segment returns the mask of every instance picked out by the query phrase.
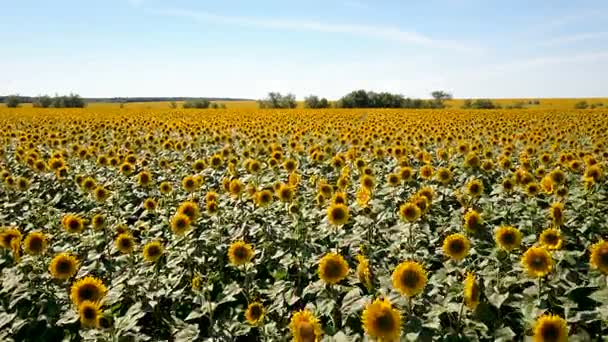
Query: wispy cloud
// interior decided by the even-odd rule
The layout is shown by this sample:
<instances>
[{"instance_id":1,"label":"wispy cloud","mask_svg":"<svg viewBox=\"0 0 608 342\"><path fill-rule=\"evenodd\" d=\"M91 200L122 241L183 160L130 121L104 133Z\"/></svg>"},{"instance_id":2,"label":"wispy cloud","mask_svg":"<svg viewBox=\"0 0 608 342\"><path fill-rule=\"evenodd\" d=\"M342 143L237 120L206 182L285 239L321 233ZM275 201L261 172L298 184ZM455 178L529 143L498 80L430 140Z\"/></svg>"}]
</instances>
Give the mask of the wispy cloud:
<instances>
[{"instance_id":1,"label":"wispy cloud","mask_svg":"<svg viewBox=\"0 0 608 342\"><path fill-rule=\"evenodd\" d=\"M394 27L371 26L367 25L339 24L331 24L315 21L288 19L243 17L222 15L203 11L199 11L179 9L151 9L149 12L161 15L189 18L196 20L246 27L280 30L309 31L342 34L347 34L375 38L405 44L409 44L441 49L447 49L464 52L475 52L481 49L478 47L469 45L458 41L450 40L435 39L419 33L407 31Z\"/></svg>"},{"instance_id":2,"label":"wispy cloud","mask_svg":"<svg viewBox=\"0 0 608 342\"><path fill-rule=\"evenodd\" d=\"M542 46L556 46L577 43L582 41L595 40L599 39L608 38L608 30L603 32L592 32L567 35L555 37L541 43Z\"/></svg>"}]
</instances>

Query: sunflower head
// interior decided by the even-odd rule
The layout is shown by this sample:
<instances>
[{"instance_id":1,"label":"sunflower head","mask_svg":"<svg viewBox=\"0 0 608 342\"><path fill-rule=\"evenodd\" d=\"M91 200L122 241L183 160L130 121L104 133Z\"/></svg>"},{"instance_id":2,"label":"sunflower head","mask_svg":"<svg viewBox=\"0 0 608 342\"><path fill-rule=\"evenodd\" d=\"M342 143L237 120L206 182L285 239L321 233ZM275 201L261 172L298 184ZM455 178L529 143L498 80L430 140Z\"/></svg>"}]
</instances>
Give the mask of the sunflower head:
<instances>
[{"instance_id":1,"label":"sunflower head","mask_svg":"<svg viewBox=\"0 0 608 342\"><path fill-rule=\"evenodd\" d=\"M243 189L243 183L238 179L235 179L231 180L228 186L228 190L232 196L237 197L239 196Z\"/></svg>"},{"instance_id":2,"label":"sunflower head","mask_svg":"<svg viewBox=\"0 0 608 342\"><path fill-rule=\"evenodd\" d=\"M546 276L553 268L553 259L551 255L545 248L539 247L531 247L522 255L521 262L522 266L526 269L527 273L532 277L539 278Z\"/></svg>"},{"instance_id":3,"label":"sunflower head","mask_svg":"<svg viewBox=\"0 0 608 342\"><path fill-rule=\"evenodd\" d=\"M40 232L32 232L27 235L24 241L24 247L25 253L32 255L37 255L42 254L46 251L47 245L47 239L44 233Z\"/></svg>"},{"instance_id":4,"label":"sunflower head","mask_svg":"<svg viewBox=\"0 0 608 342\"><path fill-rule=\"evenodd\" d=\"M232 243L229 248L228 253L228 257L231 264L236 266L243 265L251 261L254 254L254 250L252 245L248 244L241 240L239 240Z\"/></svg>"},{"instance_id":5,"label":"sunflower head","mask_svg":"<svg viewBox=\"0 0 608 342\"><path fill-rule=\"evenodd\" d=\"M141 171L137 176L137 180L140 186L145 187L151 185L152 181L152 175L147 171Z\"/></svg>"},{"instance_id":6,"label":"sunflower head","mask_svg":"<svg viewBox=\"0 0 608 342\"><path fill-rule=\"evenodd\" d=\"M273 196L271 191L266 189L258 192L255 195L255 203L260 207L265 207L269 205L272 202Z\"/></svg>"},{"instance_id":7,"label":"sunflower head","mask_svg":"<svg viewBox=\"0 0 608 342\"><path fill-rule=\"evenodd\" d=\"M474 311L479 303L480 297L480 291L479 286L473 273L468 273L464 281L464 302L467 307Z\"/></svg>"},{"instance_id":8,"label":"sunflower head","mask_svg":"<svg viewBox=\"0 0 608 342\"><path fill-rule=\"evenodd\" d=\"M398 265L392 273L392 281L393 287L397 289L402 294L408 297L412 297L422 292L427 282L427 275L425 270L422 265L414 261L405 261Z\"/></svg>"},{"instance_id":9,"label":"sunflower head","mask_svg":"<svg viewBox=\"0 0 608 342\"><path fill-rule=\"evenodd\" d=\"M164 251L162 243L158 241L152 241L144 245L143 252L143 256L146 261L152 262L156 262L162 255Z\"/></svg>"},{"instance_id":10,"label":"sunflower head","mask_svg":"<svg viewBox=\"0 0 608 342\"><path fill-rule=\"evenodd\" d=\"M387 184L392 187L395 187L399 185L401 180L400 175L397 173L390 173L387 177Z\"/></svg>"},{"instance_id":11,"label":"sunflower head","mask_svg":"<svg viewBox=\"0 0 608 342\"><path fill-rule=\"evenodd\" d=\"M337 284L342 280L348 275L349 267L347 263L343 257L339 254L333 253L328 253L320 260L318 268L319 277L324 281L329 284Z\"/></svg>"},{"instance_id":12,"label":"sunflower head","mask_svg":"<svg viewBox=\"0 0 608 342\"><path fill-rule=\"evenodd\" d=\"M174 234L178 235L182 235L186 233L190 227L191 221L189 217L183 214L179 214L174 215L171 221L171 228Z\"/></svg>"},{"instance_id":13,"label":"sunflower head","mask_svg":"<svg viewBox=\"0 0 608 342\"><path fill-rule=\"evenodd\" d=\"M187 201L182 203L181 203L177 210L177 214L186 216L191 220L189 221L194 222L197 218L199 214L199 209L198 204L192 201Z\"/></svg>"},{"instance_id":14,"label":"sunflower head","mask_svg":"<svg viewBox=\"0 0 608 342\"><path fill-rule=\"evenodd\" d=\"M479 232L483 224L483 221L480 214L476 211L471 209L465 214L464 219L464 226L466 231L473 234Z\"/></svg>"},{"instance_id":15,"label":"sunflower head","mask_svg":"<svg viewBox=\"0 0 608 342\"><path fill-rule=\"evenodd\" d=\"M22 235L19 231L18 229L14 228L4 227L0 232L0 246L5 249L11 249L11 245L12 241L16 239L21 240Z\"/></svg>"},{"instance_id":16,"label":"sunflower head","mask_svg":"<svg viewBox=\"0 0 608 342\"><path fill-rule=\"evenodd\" d=\"M401 315L397 309L393 308L389 300L384 298L378 298L371 303L367 304L362 315L362 322L365 332L371 337L380 341L396 341L400 337L401 329Z\"/></svg>"},{"instance_id":17,"label":"sunflower head","mask_svg":"<svg viewBox=\"0 0 608 342\"><path fill-rule=\"evenodd\" d=\"M88 328L96 327L98 320L102 315L99 303L97 302L85 300L78 307L81 325Z\"/></svg>"},{"instance_id":18,"label":"sunflower head","mask_svg":"<svg viewBox=\"0 0 608 342\"><path fill-rule=\"evenodd\" d=\"M409 202L401 205L399 209L399 213L402 219L408 222L413 222L417 220L421 216L422 212L420 208L416 204Z\"/></svg>"},{"instance_id":19,"label":"sunflower head","mask_svg":"<svg viewBox=\"0 0 608 342\"><path fill-rule=\"evenodd\" d=\"M452 179L452 173L448 168L442 167L437 170L437 172L436 177L439 182L443 184L449 184Z\"/></svg>"},{"instance_id":20,"label":"sunflower head","mask_svg":"<svg viewBox=\"0 0 608 342\"><path fill-rule=\"evenodd\" d=\"M187 191L187 192L191 192L195 191L197 187L197 183L196 179L192 176L187 176L182 179L182 185L183 189Z\"/></svg>"},{"instance_id":21,"label":"sunflower head","mask_svg":"<svg viewBox=\"0 0 608 342\"><path fill-rule=\"evenodd\" d=\"M277 197L283 202L284 202L288 203L292 201L294 196L294 191L293 187L287 184L280 184L277 189L276 192Z\"/></svg>"},{"instance_id":22,"label":"sunflower head","mask_svg":"<svg viewBox=\"0 0 608 342\"><path fill-rule=\"evenodd\" d=\"M466 186L467 192L471 197L479 197L483 193L484 189L483 183L477 179L472 179L474 180L469 181Z\"/></svg>"},{"instance_id":23,"label":"sunflower head","mask_svg":"<svg viewBox=\"0 0 608 342\"><path fill-rule=\"evenodd\" d=\"M160 184L159 189L162 194L170 194L173 190L173 189L172 185L168 182L165 181Z\"/></svg>"},{"instance_id":24,"label":"sunflower head","mask_svg":"<svg viewBox=\"0 0 608 342\"><path fill-rule=\"evenodd\" d=\"M556 315L543 315L537 319L534 328L534 342L566 342L568 339L568 329L567 322L562 318Z\"/></svg>"},{"instance_id":25,"label":"sunflower head","mask_svg":"<svg viewBox=\"0 0 608 342\"><path fill-rule=\"evenodd\" d=\"M454 260L459 261L465 258L468 254L470 248L470 244L468 239L462 234L456 233L448 236L444 239L443 246L443 250L444 254L448 256Z\"/></svg>"},{"instance_id":26,"label":"sunflower head","mask_svg":"<svg viewBox=\"0 0 608 342\"><path fill-rule=\"evenodd\" d=\"M561 248L563 242L560 231L554 228L550 228L544 230L540 236L540 245L544 247L549 250L556 250Z\"/></svg>"},{"instance_id":27,"label":"sunflower head","mask_svg":"<svg viewBox=\"0 0 608 342\"><path fill-rule=\"evenodd\" d=\"M414 172L412 168L407 166L400 168L399 172L400 178L402 181L407 182L411 181L414 175Z\"/></svg>"},{"instance_id":28,"label":"sunflower head","mask_svg":"<svg viewBox=\"0 0 608 342\"><path fill-rule=\"evenodd\" d=\"M70 278L75 275L78 267L78 262L76 258L71 255L67 253L60 253L55 256L52 260L49 266L49 271L52 277L56 279L65 280Z\"/></svg>"},{"instance_id":29,"label":"sunflower head","mask_svg":"<svg viewBox=\"0 0 608 342\"><path fill-rule=\"evenodd\" d=\"M100 301L105 295L107 291L106 287L100 279L91 276L87 276L76 281L72 284L70 292L70 297L73 303L79 306L85 301L96 302Z\"/></svg>"},{"instance_id":30,"label":"sunflower head","mask_svg":"<svg viewBox=\"0 0 608 342\"><path fill-rule=\"evenodd\" d=\"M115 240L115 246L121 253L125 254L129 254L133 251L135 246L135 242L133 238L130 234L126 233L121 233Z\"/></svg>"},{"instance_id":31,"label":"sunflower head","mask_svg":"<svg viewBox=\"0 0 608 342\"><path fill-rule=\"evenodd\" d=\"M600 241L591 246L591 250L590 263L591 267L598 270L602 273L608 275L608 241Z\"/></svg>"},{"instance_id":32,"label":"sunflower head","mask_svg":"<svg viewBox=\"0 0 608 342\"><path fill-rule=\"evenodd\" d=\"M245 317L247 321L250 325L257 325L262 322L263 319L265 314L265 310L262 304L258 302L254 302L249 304L245 313Z\"/></svg>"},{"instance_id":33,"label":"sunflower head","mask_svg":"<svg viewBox=\"0 0 608 342\"><path fill-rule=\"evenodd\" d=\"M346 193L342 192L336 192L333 197L332 200L332 204L341 204L346 205L347 203L347 197Z\"/></svg>"},{"instance_id":34,"label":"sunflower head","mask_svg":"<svg viewBox=\"0 0 608 342\"><path fill-rule=\"evenodd\" d=\"M364 255L358 254L356 258L358 262L357 269L357 275L360 283L364 285L367 289L371 291L373 286L372 281L372 276L368 260Z\"/></svg>"},{"instance_id":35,"label":"sunflower head","mask_svg":"<svg viewBox=\"0 0 608 342\"><path fill-rule=\"evenodd\" d=\"M502 182L502 187L505 192L510 192L514 189L515 185L514 181L510 178L505 178Z\"/></svg>"},{"instance_id":36,"label":"sunflower head","mask_svg":"<svg viewBox=\"0 0 608 342\"><path fill-rule=\"evenodd\" d=\"M517 229L513 227L509 226L501 226L496 230L495 235L495 240L498 245L500 249L510 252L514 249L519 247L521 244L522 236L521 232Z\"/></svg>"},{"instance_id":37,"label":"sunflower head","mask_svg":"<svg viewBox=\"0 0 608 342\"><path fill-rule=\"evenodd\" d=\"M302 310L294 313L289 326L293 337L293 342L316 342L320 341L321 336L322 332L321 326L318 320L313 313L308 310Z\"/></svg>"},{"instance_id":38,"label":"sunflower head","mask_svg":"<svg viewBox=\"0 0 608 342\"><path fill-rule=\"evenodd\" d=\"M76 215L70 214L66 214L62 219L62 223L63 227L66 231L70 233L75 234L81 233L84 229L84 222L82 218Z\"/></svg>"},{"instance_id":39,"label":"sunflower head","mask_svg":"<svg viewBox=\"0 0 608 342\"><path fill-rule=\"evenodd\" d=\"M331 204L327 210L327 219L332 225L339 226L343 225L348 222L349 216L349 209L346 205L342 204Z\"/></svg>"},{"instance_id":40,"label":"sunflower head","mask_svg":"<svg viewBox=\"0 0 608 342\"><path fill-rule=\"evenodd\" d=\"M104 227L106 223L106 221L104 215L100 214L96 214L92 217L91 222L92 227L94 230L98 230Z\"/></svg>"},{"instance_id":41,"label":"sunflower head","mask_svg":"<svg viewBox=\"0 0 608 342\"><path fill-rule=\"evenodd\" d=\"M551 219L553 224L558 227L563 225L564 221L564 204L561 202L554 202L556 203L552 203L549 209L549 215Z\"/></svg>"}]
</instances>

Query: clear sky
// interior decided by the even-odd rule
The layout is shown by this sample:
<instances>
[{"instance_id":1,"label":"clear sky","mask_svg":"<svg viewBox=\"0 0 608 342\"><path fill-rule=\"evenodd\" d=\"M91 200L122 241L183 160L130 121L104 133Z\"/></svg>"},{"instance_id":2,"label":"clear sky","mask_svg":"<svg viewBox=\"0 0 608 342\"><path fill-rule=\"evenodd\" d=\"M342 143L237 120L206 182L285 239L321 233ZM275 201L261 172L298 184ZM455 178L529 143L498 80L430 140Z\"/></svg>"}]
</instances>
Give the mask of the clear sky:
<instances>
[{"instance_id":1,"label":"clear sky","mask_svg":"<svg viewBox=\"0 0 608 342\"><path fill-rule=\"evenodd\" d=\"M300 98L312 93L335 99L352 90L361 88L399 93L413 97L428 97L431 90L443 89L454 93L455 97L608 97L608 0L564 0L316 0L298 1L276 0L198 0L53 0L0 0L0 94L16 93L30 95L76 92L86 97L135 96L212 96L258 98L270 91L293 92Z\"/></svg>"}]
</instances>

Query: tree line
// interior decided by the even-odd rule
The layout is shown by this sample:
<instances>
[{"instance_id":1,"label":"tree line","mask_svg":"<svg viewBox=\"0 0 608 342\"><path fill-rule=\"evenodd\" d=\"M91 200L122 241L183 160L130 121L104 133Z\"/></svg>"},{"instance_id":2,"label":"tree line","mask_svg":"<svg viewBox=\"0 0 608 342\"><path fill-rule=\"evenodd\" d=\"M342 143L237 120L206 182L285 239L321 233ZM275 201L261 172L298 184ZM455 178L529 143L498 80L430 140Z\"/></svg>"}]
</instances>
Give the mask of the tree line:
<instances>
[{"instance_id":1,"label":"tree line","mask_svg":"<svg viewBox=\"0 0 608 342\"><path fill-rule=\"evenodd\" d=\"M23 97L16 95L11 95L7 96L2 99L8 108L16 108L22 103L32 103L33 107L40 108L84 108L86 104L85 100L77 94L70 93L69 95L56 95L53 97L47 95L43 95L36 97Z\"/></svg>"}]
</instances>

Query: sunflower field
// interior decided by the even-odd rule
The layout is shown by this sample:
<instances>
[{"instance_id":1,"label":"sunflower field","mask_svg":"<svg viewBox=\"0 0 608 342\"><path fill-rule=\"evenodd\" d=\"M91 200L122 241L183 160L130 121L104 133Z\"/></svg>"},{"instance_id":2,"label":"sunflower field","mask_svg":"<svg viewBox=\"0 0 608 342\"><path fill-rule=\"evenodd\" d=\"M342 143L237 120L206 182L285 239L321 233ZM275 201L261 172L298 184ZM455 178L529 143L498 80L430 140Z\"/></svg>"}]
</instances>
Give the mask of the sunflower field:
<instances>
[{"instance_id":1,"label":"sunflower field","mask_svg":"<svg viewBox=\"0 0 608 342\"><path fill-rule=\"evenodd\" d=\"M1 108L0 113L0 341L386 341L597 341L608 336L608 127L607 110L371 110L367 109L287 110L228 109L220 110Z\"/></svg>"}]
</instances>

